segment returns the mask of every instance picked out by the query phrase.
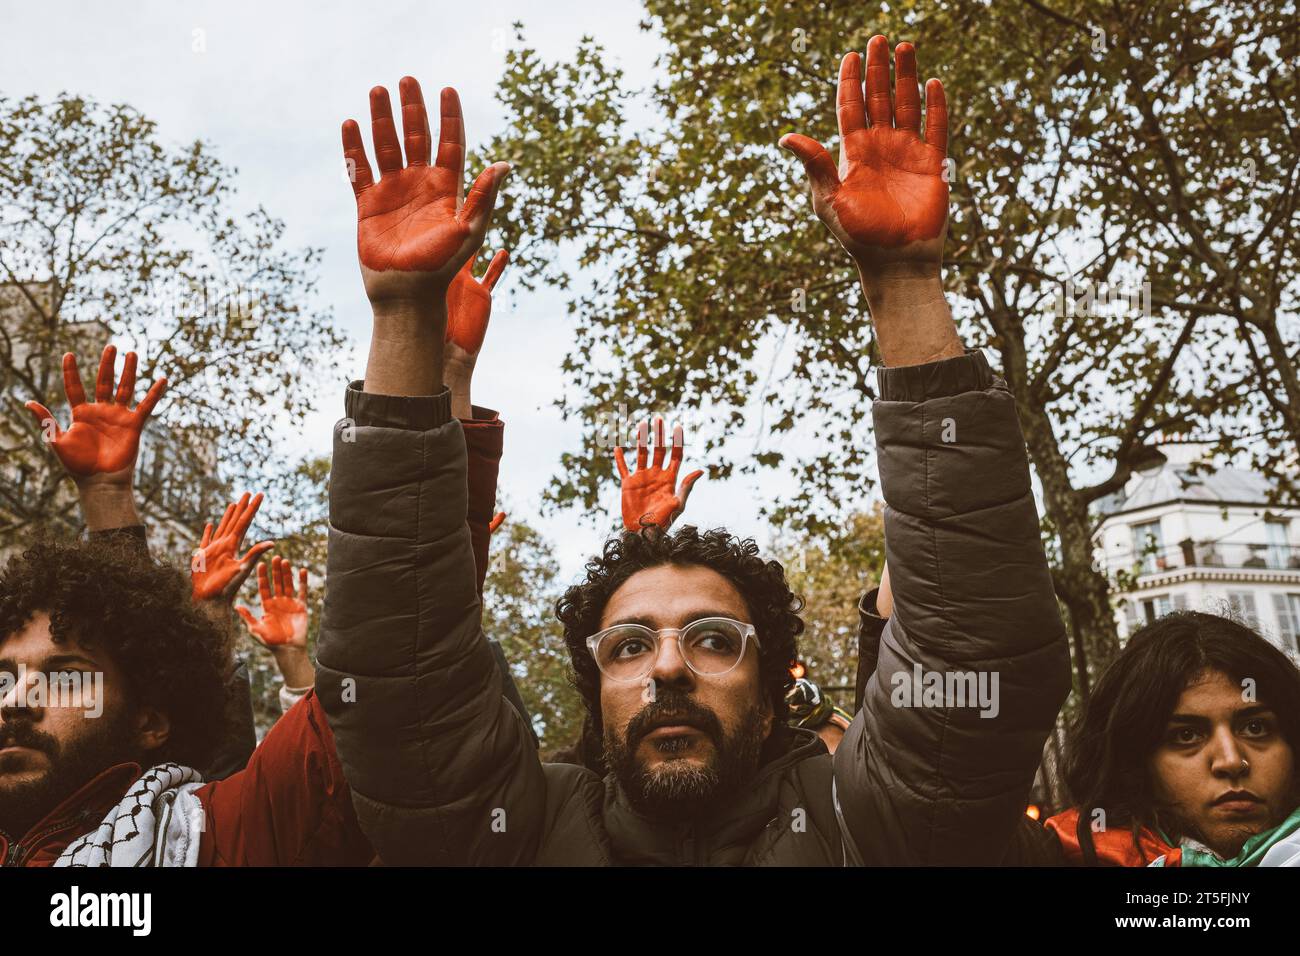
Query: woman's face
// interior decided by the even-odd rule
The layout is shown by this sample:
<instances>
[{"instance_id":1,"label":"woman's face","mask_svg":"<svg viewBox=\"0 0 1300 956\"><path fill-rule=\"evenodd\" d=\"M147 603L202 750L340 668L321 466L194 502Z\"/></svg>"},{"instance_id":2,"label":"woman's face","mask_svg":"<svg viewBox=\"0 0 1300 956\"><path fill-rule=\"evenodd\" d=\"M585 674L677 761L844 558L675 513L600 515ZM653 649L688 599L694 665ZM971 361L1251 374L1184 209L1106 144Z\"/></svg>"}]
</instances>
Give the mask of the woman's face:
<instances>
[{"instance_id":1,"label":"woman's face","mask_svg":"<svg viewBox=\"0 0 1300 956\"><path fill-rule=\"evenodd\" d=\"M1157 800L1193 828L1192 834L1225 859L1236 855L1248 838L1280 824L1296 807L1297 790L1293 749L1281 734L1277 717L1265 703L1252 700L1244 688L1220 671L1206 671L1194 678L1183 691L1166 726L1164 735L1150 762Z\"/></svg>"}]
</instances>

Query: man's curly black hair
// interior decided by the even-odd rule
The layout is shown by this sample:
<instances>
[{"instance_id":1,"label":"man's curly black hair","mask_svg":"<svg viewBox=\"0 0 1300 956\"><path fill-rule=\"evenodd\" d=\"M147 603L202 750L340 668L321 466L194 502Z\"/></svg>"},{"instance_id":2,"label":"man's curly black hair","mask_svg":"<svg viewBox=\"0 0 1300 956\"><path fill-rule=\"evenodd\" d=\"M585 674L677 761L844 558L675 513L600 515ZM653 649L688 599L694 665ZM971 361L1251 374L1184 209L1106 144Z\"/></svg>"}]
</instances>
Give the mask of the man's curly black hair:
<instances>
[{"instance_id":1,"label":"man's curly black hair","mask_svg":"<svg viewBox=\"0 0 1300 956\"><path fill-rule=\"evenodd\" d=\"M168 716L171 730L165 746L142 756L155 763L172 761L201 769L215 750L224 732L223 638L218 628L193 604L189 582L179 570L157 562L135 548L115 540L68 543L40 539L22 553L11 558L0 575L0 640L23 628L38 611L50 614L52 638L57 642L73 640L105 650L126 677L126 698L135 706L153 706Z\"/></svg>"},{"instance_id":2,"label":"man's curly black hair","mask_svg":"<svg viewBox=\"0 0 1300 956\"><path fill-rule=\"evenodd\" d=\"M769 698L777 721L784 721L788 711L785 694L792 681L790 667L797 658L797 638L804 626L799 614L804 602L789 589L781 563L762 559L754 539L740 539L719 528L702 532L692 526L686 526L667 534L652 526L636 532L626 531L607 540L602 553L586 563L586 580L569 588L555 606L573 668L574 683L586 707L594 740L599 740L603 730L599 700L600 672L586 645L586 639L600 629L600 620L610 596L630 577L641 570L664 565L705 566L731 581L744 599L760 643L760 681Z\"/></svg>"}]
</instances>

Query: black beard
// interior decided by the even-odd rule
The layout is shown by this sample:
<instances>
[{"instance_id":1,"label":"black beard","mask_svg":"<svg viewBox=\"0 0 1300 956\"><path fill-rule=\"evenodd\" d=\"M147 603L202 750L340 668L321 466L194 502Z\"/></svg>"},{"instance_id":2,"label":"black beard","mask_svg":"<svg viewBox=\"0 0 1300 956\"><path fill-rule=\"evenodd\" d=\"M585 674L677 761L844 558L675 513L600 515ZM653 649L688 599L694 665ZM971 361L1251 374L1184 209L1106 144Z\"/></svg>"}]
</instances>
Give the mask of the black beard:
<instances>
[{"instance_id":1,"label":"black beard","mask_svg":"<svg viewBox=\"0 0 1300 956\"><path fill-rule=\"evenodd\" d=\"M663 821L677 821L705 816L753 777L757 769L765 735L763 715L756 705L745 713L735 734L725 734L716 715L674 687L659 688L656 699L636 715L628 725L624 738L607 728L604 736L605 760L632 807L648 819ZM634 756L644 736L652 730L650 722L669 714L681 716L712 740L717 758L710 764L702 765L672 758L672 754L688 748L689 740L667 739L655 745L668 759L650 770Z\"/></svg>"},{"instance_id":2,"label":"black beard","mask_svg":"<svg viewBox=\"0 0 1300 956\"><path fill-rule=\"evenodd\" d=\"M18 745L42 751L50 759L50 768L38 779L16 786L4 784L5 760L0 757L0 829L18 840L57 806L100 773L113 766L138 759L130 740L129 716L125 713L112 716L106 713L92 722L93 729L64 747L52 736L36 729L24 719L6 721L0 725L0 747Z\"/></svg>"}]
</instances>

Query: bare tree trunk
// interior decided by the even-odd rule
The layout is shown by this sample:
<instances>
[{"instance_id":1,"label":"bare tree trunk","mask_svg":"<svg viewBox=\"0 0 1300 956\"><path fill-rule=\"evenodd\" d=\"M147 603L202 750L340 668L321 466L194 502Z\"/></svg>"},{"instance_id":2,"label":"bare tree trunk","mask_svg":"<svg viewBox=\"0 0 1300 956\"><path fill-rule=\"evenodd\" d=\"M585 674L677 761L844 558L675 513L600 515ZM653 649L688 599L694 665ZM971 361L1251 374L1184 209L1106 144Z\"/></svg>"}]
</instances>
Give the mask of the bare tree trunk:
<instances>
[{"instance_id":1,"label":"bare tree trunk","mask_svg":"<svg viewBox=\"0 0 1300 956\"><path fill-rule=\"evenodd\" d=\"M988 316L997 334L1004 367L1002 371L1015 400L1028 452L1042 487L1046 514L1052 523L1060 542L1060 564L1053 572L1054 587L1067 612L1075 670L1075 689L1085 703L1090 695L1090 673L1100 673L1119 650L1118 634L1108 597L1109 585L1104 575L1095 569L1090 517L1087 503L1070 484L1068 465L1053 431L1050 416L1031 390L1022 327L1008 309L994 307Z\"/></svg>"},{"instance_id":2,"label":"bare tree trunk","mask_svg":"<svg viewBox=\"0 0 1300 956\"><path fill-rule=\"evenodd\" d=\"M1076 689L1083 701L1088 700L1091 683L1090 674L1099 674L1119 650L1118 634L1108 596L1109 585L1104 575L1095 569L1090 515L1086 504L1070 485L1068 470L1045 411L1023 402L1017 397L1027 447L1043 489L1045 510L1055 529L1060 543L1060 562L1053 572L1054 587L1066 610L1073 643Z\"/></svg>"}]
</instances>

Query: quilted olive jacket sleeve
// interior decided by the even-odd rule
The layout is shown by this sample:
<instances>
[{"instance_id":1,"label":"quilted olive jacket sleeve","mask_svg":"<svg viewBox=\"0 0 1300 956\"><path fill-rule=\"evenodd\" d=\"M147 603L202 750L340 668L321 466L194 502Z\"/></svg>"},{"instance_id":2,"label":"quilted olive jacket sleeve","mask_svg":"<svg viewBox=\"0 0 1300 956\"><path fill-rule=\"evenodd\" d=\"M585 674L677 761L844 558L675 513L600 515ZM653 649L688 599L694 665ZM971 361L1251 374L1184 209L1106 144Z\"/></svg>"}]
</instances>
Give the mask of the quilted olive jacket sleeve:
<instances>
[{"instance_id":1,"label":"quilted olive jacket sleeve","mask_svg":"<svg viewBox=\"0 0 1300 956\"><path fill-rule=\"evenodd\" d=\"M883 369L874 416L894 610L881 635L873 673L867 680L863 705L835 754L835 795L852 856L868 864L997 864L1020 823L1044 742L1071 683L1066 641L1041 541L1026 452L1012 396L993 376L981 352L918 367Z\"/></svg>"},{"instance_id":2,"label":"quilted olive jacket sleeve","mask_svg":"<svg viewBox=\"0 0 1300 956\"><path fill-rule=\"evenodd\" d=\"M361 825L382 860L389 864L527 863L536 854L545 802L545 784L539 760L521 716L503 695L501 674L481 627L474 555L467 523L466 446L461 424L450 416L448 392L429 397L400 397L366 394L356 382L347 391L347 417L336 425L330 486L330 521L327 587L318 659L317 694L328 718Z\"/></svg>"}]
</instances>

